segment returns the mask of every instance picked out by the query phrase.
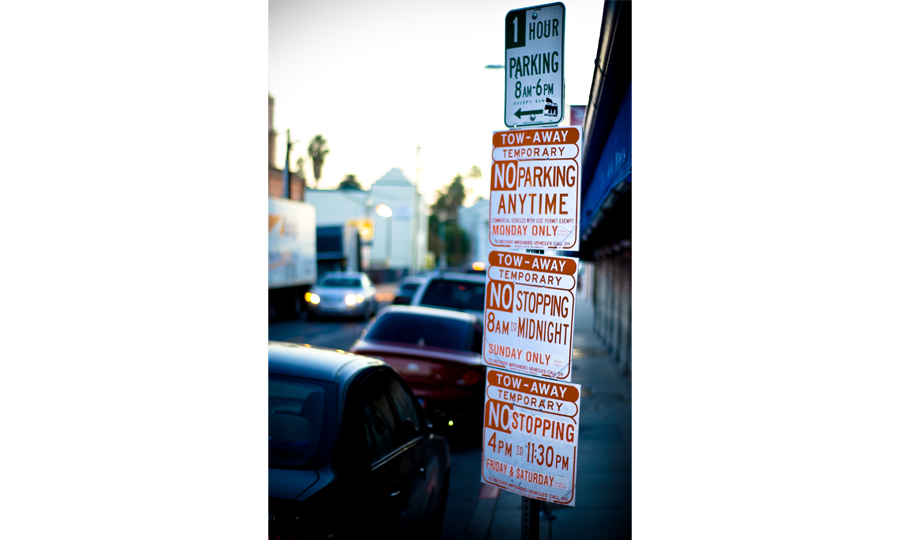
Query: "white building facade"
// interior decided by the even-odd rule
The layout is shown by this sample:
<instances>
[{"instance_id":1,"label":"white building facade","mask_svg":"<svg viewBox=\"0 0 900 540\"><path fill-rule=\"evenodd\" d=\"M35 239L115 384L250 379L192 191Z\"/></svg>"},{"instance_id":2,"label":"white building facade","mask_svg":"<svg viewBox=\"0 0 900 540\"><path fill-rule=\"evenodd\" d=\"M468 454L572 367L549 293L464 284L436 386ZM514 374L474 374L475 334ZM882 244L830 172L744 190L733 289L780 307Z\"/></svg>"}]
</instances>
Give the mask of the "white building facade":
<instances>
[{"instance_id":1,"label":"white building facade","mask_svg":"<svg viewBox=\"0 0 900 540\"><path fill-rule=\"evenodd\" d=\"M469 241L469 254L468 263L477 262L487 263L489 253L492 247L489 241L489 224L490 200L482 199L467 207L460 207L457 212L459 227L465 231Z\"/></svg>"},{"instance_id":2,"label":"white building facade","mask_svg":"<svg viewBox=\"0 0 900 540\"><path fill-rule=\"evenodd\" d=\"M374 232L368 255L370 269L405 269L411 274L424 268L427 252L428 207L412 182L397 168L392 168L367 191L347 189L341 190L321 190L307 189L306 201L316 206L316 226L345 226L349 221L361 218L372 218ZM383 203L393 211L391 217L381 217L375 209Z\"/></svg>"}]
</instances>

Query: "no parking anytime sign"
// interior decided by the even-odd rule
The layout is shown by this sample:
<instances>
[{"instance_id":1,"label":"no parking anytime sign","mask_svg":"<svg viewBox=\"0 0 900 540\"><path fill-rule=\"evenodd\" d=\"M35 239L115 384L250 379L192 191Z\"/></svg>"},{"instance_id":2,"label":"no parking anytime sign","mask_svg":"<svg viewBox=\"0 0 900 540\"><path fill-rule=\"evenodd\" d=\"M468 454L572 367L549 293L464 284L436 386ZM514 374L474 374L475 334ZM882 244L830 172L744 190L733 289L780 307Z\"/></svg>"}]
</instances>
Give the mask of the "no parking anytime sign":
<instances>
[{"instance_id":1,"label":"no parking anytime sign","mask_svg":"<svg viewBox=\"0 0 900 540\"><path fill-rule=\"evenodd\" d=\"M482 356L487 365L529 375L549 377L558 380L571 381L572 336L573 332L577 260L573 258L500 251L490 251L488 261Z\"/></svg>"},{"instance_id":2,"label":"no parking anytime sign","mask_svg":"<svg viewBox=\"0 0 900 540\"><path fill-rule=\"evenodd\" d=\"M581 385L525 376L488 368L486 389L482 465L482 481L518 495L569 506L575 506L576 465Z\"/></svg>"},{"instance_id":3,"label":"no parking anytime sign","mask_svg":"<svg viewBox=\"0 0 900 540\"><path fill-rule=\"evenodd\" d=\"M579 250L579 208L581 177L581 126L554 128L528 129L494 132L492 139L491 191L490 198L490 242L493 246L526 249Z\"/></svg>"}]
</instances>

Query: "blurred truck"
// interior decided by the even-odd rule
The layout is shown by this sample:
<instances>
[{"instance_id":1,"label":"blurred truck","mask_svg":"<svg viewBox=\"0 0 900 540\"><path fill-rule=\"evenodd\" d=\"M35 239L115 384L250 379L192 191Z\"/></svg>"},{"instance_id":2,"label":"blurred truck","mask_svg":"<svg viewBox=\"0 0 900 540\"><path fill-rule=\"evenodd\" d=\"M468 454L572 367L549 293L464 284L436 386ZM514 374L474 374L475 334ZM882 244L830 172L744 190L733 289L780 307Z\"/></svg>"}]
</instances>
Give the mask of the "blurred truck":
<instances>
[{"instance_id":1,"label":"blurred truck","mask_svg":"<svg viewBox=\"0 0 900 540\"><path fill-rule=\"evenodd\" d=\"M269 309L274 310L276 318L293 319L298 317L305 305L304 295L317 280L316 223L314 206L308 203L279 198L269 197L269 237L268 241L269 257L268 283L269 289Z\"/></svg>"},{"instance_id":2,"label":"blurred truck","mask_svg":"<svg viewBox=\"0 0 900 540\"><path fill-rule=\"evenodd\" d=\"M320 276L328 272L348 271L353 272L361 272L368 269L368 253L358 229L350 224L341 226L319 226L316 230L317 268Z\"/></svg>"}]
</instances>

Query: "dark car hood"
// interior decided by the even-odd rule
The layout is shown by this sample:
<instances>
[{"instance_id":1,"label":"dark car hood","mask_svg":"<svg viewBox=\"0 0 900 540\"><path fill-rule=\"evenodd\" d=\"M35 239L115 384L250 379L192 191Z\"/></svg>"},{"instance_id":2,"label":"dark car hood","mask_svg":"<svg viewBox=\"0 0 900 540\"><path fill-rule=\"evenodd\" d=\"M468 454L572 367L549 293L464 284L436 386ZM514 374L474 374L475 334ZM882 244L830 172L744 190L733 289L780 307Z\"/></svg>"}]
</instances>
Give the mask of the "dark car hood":
<instances>
[{"instance_id":1,"label":"dark car hood","mask_svg":"<svg viewBox=\"0 0 900 540\"><path fill-rule=\"evenodd\" d=\"M324 482L320 478L319 472L315 470L297 470L275 469L269 468L269 497L274 498L290 500L297 498L302 493L303 495L302 500L309 496L312 492L317 491L322 486L317 486L317 489L309 489L317 483L324 485Z\"/></svg>"}]
</instances>

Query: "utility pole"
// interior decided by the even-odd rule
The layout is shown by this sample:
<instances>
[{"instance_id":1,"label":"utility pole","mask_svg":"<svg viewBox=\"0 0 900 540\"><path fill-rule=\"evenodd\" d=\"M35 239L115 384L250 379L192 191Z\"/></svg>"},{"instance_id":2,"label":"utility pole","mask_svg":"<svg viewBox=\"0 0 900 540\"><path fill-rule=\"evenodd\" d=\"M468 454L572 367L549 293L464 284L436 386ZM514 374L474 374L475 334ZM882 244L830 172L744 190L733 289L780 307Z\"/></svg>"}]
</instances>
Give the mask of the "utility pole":
<instances>
[{"instance_id":1,"label":"utility pole","mask_svg":"<svg viewBox=\"0 0 900 540\"><path fill-rule=\"evenodd\" d=\"M285 199L290 199L290 151L291 147L290 132L289 128L286 133L287 142L286 149L286 155L284 169L283 173L284 185L283 194Z\"/></svg>"},{"instance_id":2,"label":"utility pole","mask_svg":"<svg viewBox=\"0 0 900 540\"><path fill-rule=\"evenodd\" d=\"M410 267L410 275L415 275L418 271L418 264L420 232L420 211L419 192L420 170L420 146L416 146L417 157L416 176L414 198L414 206L412 236L413 241L412 252L412 259Z\"/></svg>"}]
</instances>

